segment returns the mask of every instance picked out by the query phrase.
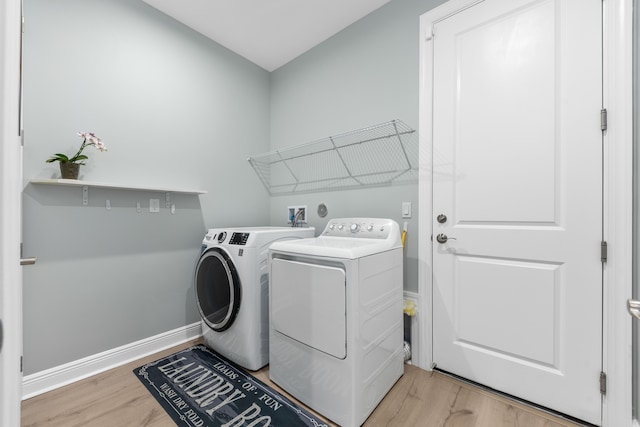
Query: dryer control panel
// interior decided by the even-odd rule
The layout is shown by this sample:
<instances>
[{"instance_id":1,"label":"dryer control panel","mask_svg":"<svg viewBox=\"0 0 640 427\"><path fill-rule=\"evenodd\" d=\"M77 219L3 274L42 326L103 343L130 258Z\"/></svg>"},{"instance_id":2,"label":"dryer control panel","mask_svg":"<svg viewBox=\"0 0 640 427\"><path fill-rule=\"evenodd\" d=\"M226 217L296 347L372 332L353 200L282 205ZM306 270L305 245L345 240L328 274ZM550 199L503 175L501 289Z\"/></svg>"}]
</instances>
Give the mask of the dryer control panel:
<instances>
[{"instance_id":1,"label":"dryer control panel","mask_svg":"<svg viewBox=\"0 0 640 427\"><path fill-rule=\"evenodd\" d=\"M341 219L334 219L330 220L322 234L324 236L377 239L388 239L393 230L398 227L397 223L389 219L371 218L345 218Z\"/></svg>"}]
</instances>

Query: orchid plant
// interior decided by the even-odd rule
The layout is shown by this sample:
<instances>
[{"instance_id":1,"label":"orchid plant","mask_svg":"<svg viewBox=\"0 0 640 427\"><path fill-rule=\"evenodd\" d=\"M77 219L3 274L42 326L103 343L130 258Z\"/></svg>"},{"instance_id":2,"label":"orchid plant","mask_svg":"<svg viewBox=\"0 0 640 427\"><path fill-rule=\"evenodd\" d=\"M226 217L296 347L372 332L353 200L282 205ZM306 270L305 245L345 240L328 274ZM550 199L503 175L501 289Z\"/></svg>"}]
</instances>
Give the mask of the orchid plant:
<instances>
[{"instance_id":1,"label":"orchid plant","mask_svg":"<svg viewBox=\"0 0 640 427\"><path fill-rule=\"evenodd\" d=\"M57 161L61 163L73 163L81 165L85 164L83 161L89 158L84 154L82 154L84 149L89 146L93 146L101 152L107 151L107 149L103 143L101 138L97 137L94 133L88 132L78 132L77 135L84 139L78 151L71 157L61 153L57 153L47 160L46 163L51 163Z\"/></svg>"}]
</instances>

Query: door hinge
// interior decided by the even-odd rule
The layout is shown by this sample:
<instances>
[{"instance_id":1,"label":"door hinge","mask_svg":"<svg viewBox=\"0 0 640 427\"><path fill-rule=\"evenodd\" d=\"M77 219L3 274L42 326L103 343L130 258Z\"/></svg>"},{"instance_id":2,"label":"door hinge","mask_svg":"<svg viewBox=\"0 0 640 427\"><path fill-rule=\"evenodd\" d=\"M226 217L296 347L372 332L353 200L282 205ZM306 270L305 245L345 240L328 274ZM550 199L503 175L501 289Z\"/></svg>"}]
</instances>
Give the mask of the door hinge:
<instances>
[{"instance_id":1,"label":"door hinge","mask_svg":"<svg viewBox=\"0 0 640 427\"><path fill-rule=\"evenodd\" d=\"M435 34L435 30L432 26L430 33L429 31L426 35L425 33L425 37L424 41L427 42L431 41L434 38Z\"/></svg>"},{"instance_id":2,"label":"door hinge","mask_svg":"<svg viewBox=\"0 0 640 427\"><path fill-rule=\"evenodd\" d=\"M601 112L601 131L606 131L607 129L607 109L602 109Z\"/></svg>"},{"instance_id":3,"label":"door hinge","mask_svg":"<svg viewBox=\"0 0 640 427\"><path fill-rule=\"evenodd\" d=\"M600 372L599 381L600 391L602 395L606 395L607 383L607 378L606 373L602 372Z\"/></svg>"},{"instance_id":4,"label":"door hinge","mask_svg":"<svg viewBox=\"0 0 640 427\"><path fill-rule=\"evenodd\" d=\"M603 262L603 263L607 261L608 253L607 241L602 241L601 244L601 262Z\"/></svg>"}]
</instances>

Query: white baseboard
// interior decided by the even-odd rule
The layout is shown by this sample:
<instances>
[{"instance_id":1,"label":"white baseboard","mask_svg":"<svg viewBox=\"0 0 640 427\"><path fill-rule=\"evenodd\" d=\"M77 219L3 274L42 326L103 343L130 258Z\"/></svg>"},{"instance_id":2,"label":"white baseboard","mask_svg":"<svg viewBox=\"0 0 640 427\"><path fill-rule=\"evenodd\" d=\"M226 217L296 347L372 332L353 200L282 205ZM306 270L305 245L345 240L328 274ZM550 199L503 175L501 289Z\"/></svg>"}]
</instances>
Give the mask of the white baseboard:
<instances>
[{"instance_id":1,"label":"white baseboard","mask_svg":"<svg viewBox=\"0 0 640 427\"><path fill-rule=\"evenodd\" d=\"M146 356L197 338L202 335L201 324L198 322L116 348L23 377L23 385L22 400L26 399L69 384L141 358Z\"/></svg>"}]
</instances>

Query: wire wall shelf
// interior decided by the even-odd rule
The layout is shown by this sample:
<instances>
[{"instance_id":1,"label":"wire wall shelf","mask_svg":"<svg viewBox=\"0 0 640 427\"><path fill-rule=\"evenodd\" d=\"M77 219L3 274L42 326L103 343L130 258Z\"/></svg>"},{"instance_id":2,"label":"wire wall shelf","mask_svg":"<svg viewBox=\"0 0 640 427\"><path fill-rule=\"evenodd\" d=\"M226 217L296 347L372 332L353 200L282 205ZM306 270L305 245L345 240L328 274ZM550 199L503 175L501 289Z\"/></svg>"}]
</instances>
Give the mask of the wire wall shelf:
<instances>
[{"instance_id":1,"label":"wire wall shelf","mask_svg":"<svg viewBox=\"0 0 640 427\"><path fill-rule=\"evenodd\" d=\"M417 182L418 178L418 154L419 146L417 132L398 119L392 121L285 149L279 150L249 158L248 160L271 195L305 192L336 190L368 186L378 186Z\"/></svg>"}]
</instances>

